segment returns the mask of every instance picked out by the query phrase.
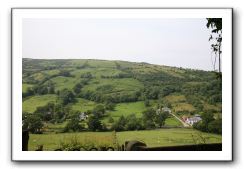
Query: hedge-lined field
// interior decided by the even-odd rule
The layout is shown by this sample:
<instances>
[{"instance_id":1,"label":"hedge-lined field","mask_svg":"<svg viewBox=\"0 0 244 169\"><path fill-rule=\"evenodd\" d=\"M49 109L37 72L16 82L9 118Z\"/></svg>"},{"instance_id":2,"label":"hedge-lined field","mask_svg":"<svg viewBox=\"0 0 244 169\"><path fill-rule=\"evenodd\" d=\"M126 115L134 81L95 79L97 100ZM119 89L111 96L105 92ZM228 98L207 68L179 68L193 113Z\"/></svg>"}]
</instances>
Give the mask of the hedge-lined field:
<instances>
[{"instance_id":1,"label":"hedge-lined field","mask_svg":"<svg viewBox=\"0 0 244 169\"><path fill-rule=\"evenodd\" d=\"M183 145L201 143L221 143L222 139L221 135L203 133L199 131L192 129L188 129L176 128L174 129L162 129L154 130L132 131L116 132L116 138L114 132L87 132L71 133L49 134L30 134L29 145L29 150L34 150L40 145L44 145L44 150L53 150L58 148L61 144L76 140L78 142L82 144L88 144L96 146L113 146L117 139L118 145L124 144L125 141L132 140L136 140L144 142L150 147L159 146L164 146Z\"/></svg>"}]
</instances>

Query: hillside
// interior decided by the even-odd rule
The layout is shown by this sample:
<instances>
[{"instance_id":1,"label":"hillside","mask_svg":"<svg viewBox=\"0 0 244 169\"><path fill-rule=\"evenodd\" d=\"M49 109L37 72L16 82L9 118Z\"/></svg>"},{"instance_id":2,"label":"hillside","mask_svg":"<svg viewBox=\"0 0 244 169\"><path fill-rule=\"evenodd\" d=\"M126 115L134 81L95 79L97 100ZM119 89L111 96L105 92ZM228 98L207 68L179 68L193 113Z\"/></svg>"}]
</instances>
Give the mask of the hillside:
<instances>
[{"instance_id":1,"label":"hillside","mask_svg":"<svg viewBox=\"0 0 244 169\"><path fill-rule=\"evenodd\" d=\"M126 116L134 114L139 118L142 117L142 112L150 108L156 109L160 107L170 107L174 114L178 116L200 114L203 112L209 112L217 116L221 116L221 100L222 96L221 91L221 81L217 79L215 73L211 72L156 65L145 63L140 63L120 61L81 59L64 60L60 59L55 60L23 59L23 112L28 113L33 113L39 109L51 104L63 104L62 113L65 114L65 119L69 118L70 114L93 111L97 106L104 106L104 113L102 117L102 122L108 126L112 125L110 121L118 120L122 116ZM166 126L181 126L181 123L172 117L166 119ZM65 101L64 93L69 94L72 99ZM65 120L60 121L65 123Z\"/></svg>"}]
</instances>

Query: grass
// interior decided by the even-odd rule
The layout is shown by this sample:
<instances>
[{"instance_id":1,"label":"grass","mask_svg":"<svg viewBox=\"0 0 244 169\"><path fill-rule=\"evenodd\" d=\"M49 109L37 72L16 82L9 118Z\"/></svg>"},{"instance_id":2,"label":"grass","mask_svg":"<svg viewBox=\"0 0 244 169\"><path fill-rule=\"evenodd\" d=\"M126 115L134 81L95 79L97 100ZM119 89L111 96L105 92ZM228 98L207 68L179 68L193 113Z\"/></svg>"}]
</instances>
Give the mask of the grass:
<instances>
[{"instance_id":1,"label":"grass","mask_svg":"<svg viewBox=\"0 0 244 169\"><path fill-rule=\"evenodd\" d=\"M170 103L185 102L186 100L185 96L183 95L169 95L163 98Z\"/></svg>"},{"instance_id":2,"label":"grass","mask_svg":"<svg viewBox=\"0 0 244 169\"><path fill-rule=\"evenodd\" d=\"M120 145L125 143L125 141L134 140L142 141L146 143L148 147L162 146L185 145L200 143L202 143L200 136L205 138L206 143L221 143L222 138L221 135L203 133L199 131L192 129L184 129L180 128L176 129L165 129L153 130L133 131L117 132L116 134L118 142ZM111 145L114 141L113 132L82 132L78 133L73 133L51 134L30 134L29 145L29 150L35 150L38 145L44 145L44 150L53 150L59 147L60 142L66 142L70 140L75 137L79 142L83 143L87 143L91 144L92 143L100 145Z\"/></svg>"},{"instance_id":3,"label":"grass","mask_svg":"<svg viewBox=\"0 0 244 169\"><path fill-rule=\"evenodd\" d=\"M22 107L22 111L24 112L33 113L36 109L38 107L43 106L50 102L55 102L57 98L57 95L53 94L49 94L45 95L41 95L33 96L23 101Z\"/></svg>"},{"instance_id":4,"label":"grass","mask_svg":"<svg viewBox=\"0 0 244 169\"><path fill-rule=\"evenodd\" d=\"M113 90L109 91L110 93L117 92L136 91L143 87L142 82L141 84L138 80L130 78L124 78L122 79L92 79L90 83L83 88L82 90L85 90L96 91L97 88L102 86L109 85L113 88L111 89Z\"/></svg>"},{"instance_id":5,"label":"grass","mask_svg":"<svg viewBox=\"0 0 244 169\"><path fill-rule=\"evenodd\" d=\"M202 141L199 136L203 136L206 140L206 143L217 143L221 142L221 137L220 135L204 133L201 132L193 129L184 129L178 128L180 129L166 129L154 130L136 131L118 132L117 135L120 144L122 144L127 140L136 140L145 142L149 147L160 146L165 146L184 145L195 144L194 138L195 139L199 142L196 143L201 143ZM193 134L194 140L192 137Z\"/></svg>"},{"instance_id":6,"label":"grass","mask_svg":"<svg viewBox=\"0 0 244 169\"><path fill-rule=\"evenodd\" d=\"M28 92L27 91L27 89L33 87L33 85L32 84L28 84L24 83L23 85L22 83L22 93Z\"/></svg>"},{"instance_id":7,"label":"grass","mask_svg":"<svg viewBox=\"0 0 244 169\"><path fill-rule=\"evenodd\" d=\"M113 76L117 74L123 72L117 69L113 69L104 67L105 68L92 68L80 69L72 71L71 74L77 77L78 78L80 78L81 75L85 73L89 73L88 72L92 74L92 76L96 76L94 77L99 78L103 75L104 76Z\"/></svg>"},{"instance_id":8,"label":"grass","mask_svg":"<svg viewBox=\"0 0 244 169\"><path fill-rule=\"evenodd\" d=\"M85 112L88 110L93 110L93 109L96 105L96 103L95 102L80 98L75 99L78 101L71 106L72 110L76 111Z\"/></svg>"},{"instance_id":9,"label":"grass","mask_svg":"<svg viewBox=\"0 0 244 169\"><path fill-rule=\"evenodd\" d=\"M56 69L52 69L54 70L45 70L41 72L44 73L50 76L59 74L60 70Z\"/></svg>"},{"instance_id":10,"label":"grass","mask_svg":"<svg viewBox=\"0 0 244 169\"><path fill-rule=\"evenodd\" d=\"M59 90L60 92L63 89L67 88L68 89L72 90L73 88L76 84L77 83L78 83L80 79L78 79L73 77L69 77L57 76L59 77L52 78L51 81L54 82L55 87L55 91Z\"/></svg>"},{"instance_id":11,"label":"grass","mask_svg":"<svg viewBox=\"0 0 244 169\"><path fill-rule=\"evenodd\" d=\"M134 113L137 117L141 117L142 116L142 112L146 110L146 108L143 101L137 101L139 102L124 103L120 103L116 105L115 110L107 113L108 115L108 117L113 117L111 118L118 119L121 115L122 117L122 115L126 117L127 116Z\"/></svg>"},{"instance_id":12,"label":"grass","mask_svg":"<svg viewBox=\"0 0 244 169\"><path fill-rule=\"evenodd\" d=\"M174 117L171 116L165 120L165 126L170 127L182 127L182 123Z\"/></svg>"},{"instance_id":13,"label":"grass","mask_svg":"<svg viewBox=\"0 0 244 169\"><path fill-rule=\"evenodd\" d=\"M44 80L45 76L46 75L40 72L39 72L37 73L36 73L30 76L31 77L35 80L40 81Z\"/></svg>"},{"instance_id":14,"label":"grass","mask_svg":"<svg viewBox=\"0 0 244 169\"><path fill-rule=\"evenodd\" d=\"M185 111L192 112L196 110L194 106L188 103L176 103L172 104L173 109L175 112L180 111Z\"/></svg>"},{"instance_id":15,"label":"grass","mask_svg":"<svg viewBox=\"0 0 244 169\"><path fill-rule=\"evenodd\" d=\"M68 142L73 139L77 139L79 143L84 144L89 144L104 145L109 146L113 144L113 133L111 132L84 132L80 133L72 133L52 134L31 134L29 140L29 150L35 150L38 146L39 145L44 145L44 150L54 150L58 148L59 148L60 144Z\"/></svg>"}]
</instances>

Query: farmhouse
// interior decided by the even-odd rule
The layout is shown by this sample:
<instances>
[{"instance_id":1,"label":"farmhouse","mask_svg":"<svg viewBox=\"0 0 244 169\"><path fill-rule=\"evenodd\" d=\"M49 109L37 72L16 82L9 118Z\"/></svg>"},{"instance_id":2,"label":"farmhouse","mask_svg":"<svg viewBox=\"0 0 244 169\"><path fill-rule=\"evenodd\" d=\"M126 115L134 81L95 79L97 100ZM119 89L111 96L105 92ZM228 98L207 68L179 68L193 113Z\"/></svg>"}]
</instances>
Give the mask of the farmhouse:
<instances>
[{"instance_id":1,"label":"farmhouse","mask_svg":"<svg viewBox=\"0 0 244 169\"><path fill-rule=\"evenodd\" d=\"M81 113L80 113L79 118L80 122L82 120L86 120L89 116L84 112L83 112Z\"/></svg>"},{"instance_id":2,"label":"farmhouse","mask_svg":"<svg viewBox=\"0 0 244 169\"><path fill-rule=\"evenodd\" d=\"M192 125L195 123L196 123L202 120L201 116L200 118L200 115L197 114L193 117L187 118L185 121L187 124Z\"/></svg>"}]
</instances>

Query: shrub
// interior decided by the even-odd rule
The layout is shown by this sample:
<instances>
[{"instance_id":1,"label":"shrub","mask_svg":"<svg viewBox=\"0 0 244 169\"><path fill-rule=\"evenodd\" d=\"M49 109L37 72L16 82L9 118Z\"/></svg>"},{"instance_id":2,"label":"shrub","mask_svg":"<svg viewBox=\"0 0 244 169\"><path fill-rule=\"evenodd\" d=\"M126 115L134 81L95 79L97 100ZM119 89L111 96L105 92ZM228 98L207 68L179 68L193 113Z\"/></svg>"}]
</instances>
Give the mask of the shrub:
<instances>
[{"instance_id":1,"label":"shrub","mask_svg":"<svg viewBox=\"0 0 244 169\"><path fill-rule=\"evenodd\" d=\"M81 130L85 127L82 126L77 118L72 118L66 125L64 129L64 132L68 132L71 131L76 132L83 131Z\"/></svg>"}]
</instances>

